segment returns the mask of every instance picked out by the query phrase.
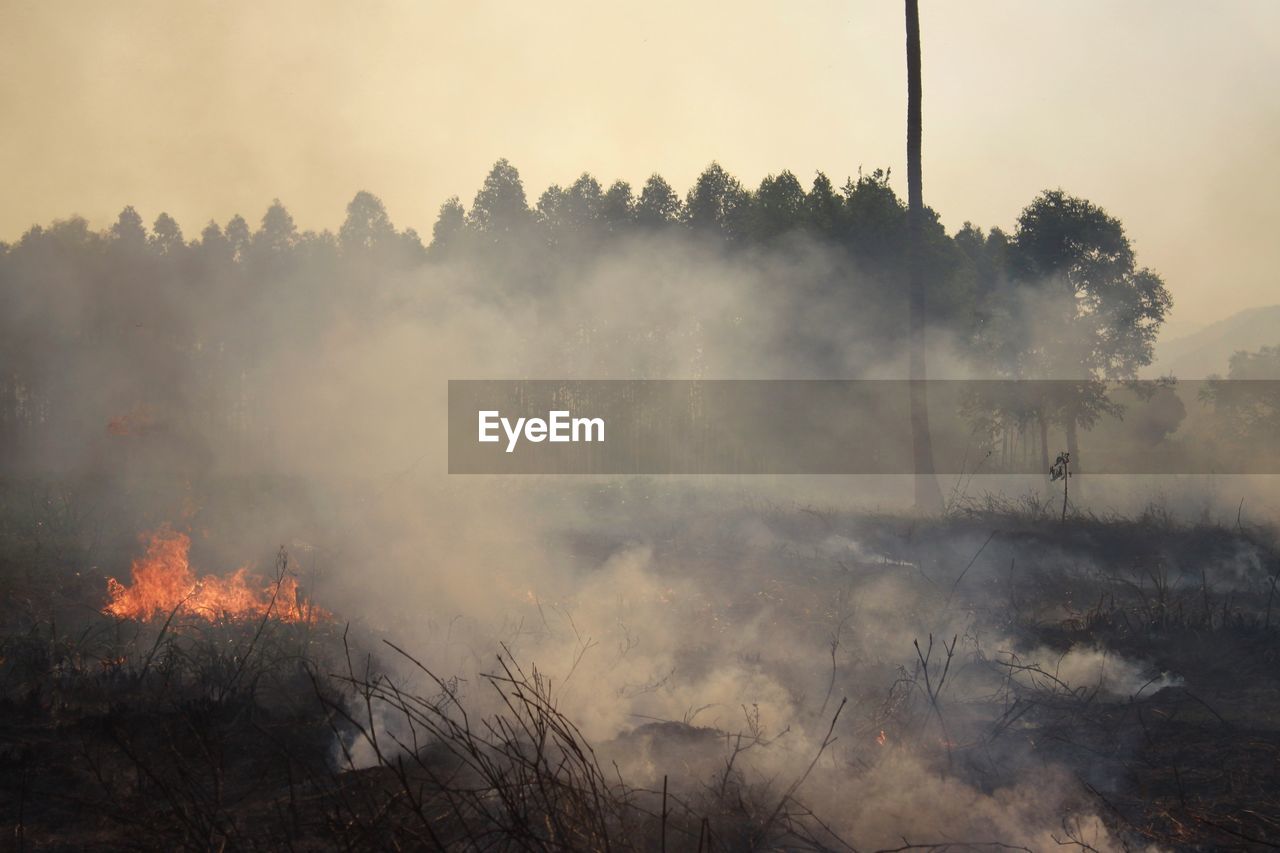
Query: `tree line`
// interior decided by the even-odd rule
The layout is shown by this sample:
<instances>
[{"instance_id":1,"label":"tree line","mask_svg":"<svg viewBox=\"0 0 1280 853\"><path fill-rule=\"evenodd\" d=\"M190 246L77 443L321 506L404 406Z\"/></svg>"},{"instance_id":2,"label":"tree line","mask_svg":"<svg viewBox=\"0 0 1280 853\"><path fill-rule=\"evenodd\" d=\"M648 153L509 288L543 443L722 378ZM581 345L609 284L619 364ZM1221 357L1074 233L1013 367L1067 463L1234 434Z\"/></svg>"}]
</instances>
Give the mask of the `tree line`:
<instances>
[{"instance_id":1,"label":"tree line","mask_svg":"<svg viewBox=\"0 0 1280 853\"><path fill-rule=\"evenodd\" d=\"M260 359L342 319L361 316L385 281L453 268L477 269L475 298L515 303L535 313L585 265L621 246L645 241L657 250L690 246L748 266L770 258L779 288L801 287L787 278L787 259L819 251L836 261L797 301L796 316L781 318L796 348L804 348L807 323L849 321L849 335L873 337L890 350L906 339L908 213L884 169L858 174L838 186L821 172L805 184L788 170L768 176L752 189L713 162L682 196L657 173L636 190L624 180L606 186L587 173L565 186L550 186L530 203L517 168L504 159L494 164L468 206L455 196L442 204L428 240L394 225L381 201L369 192L356 193L337 232L300 230L282 202L274 201L253 228L243 216L207 224L193 240L164 212L147 228L138 212L127 206L109 228L97 232L78 216L30 229L12 244L0 244L0 299L4 304L0 409L0 446L14 448L20 435L84 410L85 397L97 399L103 411L119 407L112 370L146 374L149 405L189 410L194 377L217 375L202 406L248 424L254 408L226 377L243 376ZM917 256L931 328L942 330L973 368L991 377L1080 379L1071 393L1006 412L990 400L986 413L1005 428L1044 433L1052 424L1070 440L1108 409L1100 380L1133 378L1152 359L1152 346L1171 302L1160 275L1140 266L1121 222L1097 205L1055 189L1031 199L1011 233L967 224L949 235L934 210L923 209ZM100 386L85 388L86 376L101 376Z\"/></svg>"}]
</instances>

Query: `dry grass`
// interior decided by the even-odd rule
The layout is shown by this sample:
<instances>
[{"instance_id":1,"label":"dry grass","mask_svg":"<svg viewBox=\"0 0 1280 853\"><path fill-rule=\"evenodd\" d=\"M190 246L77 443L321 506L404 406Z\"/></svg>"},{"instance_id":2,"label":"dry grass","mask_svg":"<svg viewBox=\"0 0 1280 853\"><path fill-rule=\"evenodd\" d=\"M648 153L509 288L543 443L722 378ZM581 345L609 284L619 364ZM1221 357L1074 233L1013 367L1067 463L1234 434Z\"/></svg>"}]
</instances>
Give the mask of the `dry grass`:
<instances>
[{"instance_id":1,"label":"dry grass","mask_svg":"<svg viewBox=\"0 0 1280 853\"><path fill-rule=\"evenodd\" d=\"M661 776L661 784L636 785L598 752L563 710L548 678L503 647L482 683L484 696L467 696L452 675L434 672L410 651L337 625L182 620L137 623L100 614L101 578L85 580L60 567L76 564L76 548L41 528L40 541L19 543L12 523L0 554L5 590L0 650L0 811L17 849L680 850L852 850L831 816L806 807L806 793L869 770L877 733L917 756L935 773L987 791L1016 782L1028 762L1061 766L1076 774L1079 795L1055 836L1064 846L1090 847L1077 815L1093 809L1123 844L1181 849L1262 849L1280 844L1280 605L1273 602L1279 551L1270 530L1179 523L1155 511L1134 519L1056 516L1035 508L989 504L926 522L774 507L762 516L793 543L837 534L869 544L888 564L831 566L835 594L806 580L742 577L746 590L797 625L817 601L832 609L832 636L811 664L813 724L825 736L786 777L762 777L750 759L773 748L756 711L736 730L695 728L690 720L650 723L633 733L674 745L718 744L719 764L705 774ZM1092 646L1179 677L1121 694L1069 681L1048 658L990 645L980 634L921 635L895 672L846 705L839 697L884 669L855 659L847 612L865 578L908 576L939 614L967 613L973 622L1057 654ZM897 849L1004 849L1000 839L970 843L912 838Z\"/></svg>"}]
</instances>

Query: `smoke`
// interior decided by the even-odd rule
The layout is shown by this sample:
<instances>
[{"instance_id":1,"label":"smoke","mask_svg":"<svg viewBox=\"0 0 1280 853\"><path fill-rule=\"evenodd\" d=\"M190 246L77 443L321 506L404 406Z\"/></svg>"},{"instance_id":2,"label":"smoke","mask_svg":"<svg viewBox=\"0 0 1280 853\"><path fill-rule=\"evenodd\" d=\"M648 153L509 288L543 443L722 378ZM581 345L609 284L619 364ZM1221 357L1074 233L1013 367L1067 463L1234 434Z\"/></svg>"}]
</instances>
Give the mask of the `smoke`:
<instances>
[{"instance_id":1,"label":"smoke","mask_svg":"<svg viewBox=\"0 0 1280 853\"><path fill-rule=\"evenodd\" d=\"M1041 646L1026 654L1009 655L1030 668L1020 671L1017 677L1028 686L1041 688L1050 683L1065 691L1100 691L1119 697L1134 697L1148 689L1155 692L1166 687L1182 685L1181 679L1168 673L1147 674L1147 668L1101 648L1090 645L1076 645L1061 653Z\"/></svg>"},{"instance_id":2,"label":"smoke","mask_svg":"<svg viewBox=\"0 0 1280 853\"><path fill-rule=\"evenodd\" d=\"M904 478L676 478L648 481L463 478L446 475L446 380L453 378L841 378L901 376L904 304L873 272L851 268L845 255L804 238L738 254L671 231L617 240L535 276L538 292L504 263L454 259L395 269L316 263L235 283L236 291L193 294L178 274L147 282L122 279L107 308L92 274L59 267L41 273L52 292L38 298L23 287L6 287L8 316L56 323L51 340L81 340L79 351L30 338L15 396L42 389L41 411L23 415L43 432L24 462L37 470L91 479L95 498L113 506L117 544L101 558L118 562L137 530L182 517L213 565L236 565L287 544L310 595L369 641L390 637L443 677L457 679L458 698L481 712L497 710L482 681L502 647L547 677L562 709L634 784L651 785L670 775L691 795L721 778L744 732L753 747L733 762L734 778L766 800L823 755L798 795L854 844L895 844L908 826L915 841L998 840L1040 848L1072 833L1099 850L1117 847L1067 772L1023 744L1003 746L999 770L980 780L939 763L939 756L994 725L1006 708L993 697L1012 690L1103 691L1123 697L1178 684L1177 675L1099 648L1028 645L1001 612L1011 556L1060 585L1082 572L1073 552L985 543L974 531L953 530L925 542L883 517L861 528L840 521L848 509L897 509L911 492ZM939 328L930 354L934 376L979 376L950 333ZM1256 555L1240 553L1217 583L1255 583L1262 568ZM926 668L936 677L946 660L950 683L934 704L922 684ZM411 689L431 693L432 685L386 659L382 663ZM356 742L334 760L360 767L376 758ZM847 697L834 748L822 748L836 710ZM116 320L108 335L87 343L105 311ZM973 482L946 484L953 498L974 497ZM395 733L395 716L380 713L373 725ZM1011 655L1024 667L1013 674L999 665ZM1139 493L1124 483L1119 501Z\"/></svg>"},{"instance_id":3,"label":"smoke","mask_svg":"<svg viewBox=\"0 0 1280 853\"><path fill-rule=\"evenodd\" d=\"M595 538L565 547L544 532L539 551L495 569L492 559L456 579L485 592L472 602L455 596L446 607L475 607L468 614L420 627L412 647L434 671L461 677L457 697L471 711L498 712L479 674L493 670L499 641L517 661L534 662L564 712L630 784L652 789L669 776L673 791L692 798L733 784L765 807L821 753L822 759L797 796L853 844L884 846L899 842L906 827L913 841L999 840L1036 847L1081 832L1096 849L1121 849L1086 803L1069 771L1043 759L1019 740L991 744L997 767L983 782L940 763L944 749L971 745L1008 711L1002 691L1082 698L1097 691L1126 698L1177 684L1177 678L1115 653L1089 647L1019 649L997 610L984 610L976 603L1001 576L1001 555L977 562L951 597L954 575L940 571L982 544L960 538L924 545L884 533L893 553L881 553L849 528L823 538L820 519L797 524L794 513L735 505L731 498L701 494L683 514L671 514L651 500L641 502L615 527L618 516L571 520L574 534ZM936 680L951 638L955 654L937 718L921 692L918 660L925 654ZM823 742L841 699L849 700L827 751ZM448 578L432 573L437 603L448 594ZM1022 669L1007 672L1002 664L1015 660Z\"/></svg>"}]
</instances>

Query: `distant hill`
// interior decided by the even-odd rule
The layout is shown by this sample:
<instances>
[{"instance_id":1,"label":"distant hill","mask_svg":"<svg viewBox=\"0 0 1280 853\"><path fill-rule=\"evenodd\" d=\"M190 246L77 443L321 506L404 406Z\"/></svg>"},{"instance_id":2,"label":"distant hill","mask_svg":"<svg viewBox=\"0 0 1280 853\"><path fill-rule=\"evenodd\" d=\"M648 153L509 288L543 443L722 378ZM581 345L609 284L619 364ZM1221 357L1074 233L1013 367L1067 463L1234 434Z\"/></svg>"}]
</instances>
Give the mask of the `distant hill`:
<instances>
[{"instance_id":1,"label":"distant hill","mask_svg":"<svg viewBox=\"0 0 1280 853\"><path fill-rule=\"evenodd\" d=\"M1226 319L1209 325L1193 333L1157 343L1155 347L1155 360L1151 366L1143 370L1142 375L1148 378L1171 374L1181 379L1201 379L1213 374L1226 375L1230 356L1238 350L1254 351L1263 346L1280 346L1280 304L1244 310Z\"/></svg>"}]
</instances>

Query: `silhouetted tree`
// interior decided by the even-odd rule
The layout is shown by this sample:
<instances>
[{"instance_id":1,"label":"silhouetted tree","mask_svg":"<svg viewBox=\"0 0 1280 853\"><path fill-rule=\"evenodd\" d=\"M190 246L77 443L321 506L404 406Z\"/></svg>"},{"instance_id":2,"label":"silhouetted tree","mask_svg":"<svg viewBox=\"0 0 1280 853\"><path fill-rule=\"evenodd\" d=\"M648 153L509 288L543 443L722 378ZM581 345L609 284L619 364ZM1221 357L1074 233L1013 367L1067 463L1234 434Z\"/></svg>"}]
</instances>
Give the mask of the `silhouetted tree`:
<instances>
[{"instance_id":1,"label":"silhouetted tree","mask_svg":"<svg viewBox=\"0 0 1280 853\"><path fill-rule=\"evenodd\" d=\"M835 238L842 229L844 213L842 200L836 193L830 179L821 172L817 172L811 189L805 198L806 218L815 232L829 238Z\"/></svg>"},{"instance_id":2,"label":"silhouetted tree","mask_svg":"<svg viewBox=\"0 0 1280 853\"><path fill-rule=\"evenodd\" d=\"M141 217L132 206L126 206L120 213L116 222L111 229L111 235L118 244L140 248L145 244L147 237L145 228Z\"/></svg>"},{"instance_id":3,"label":"silhouetted tree","mask_svg":"<svg viewBox=\"0 0 1280 853\"><path fill-rule=\"evenodd\" d=\"M214 220L210 220L202 230L197 245L205 254L211 255L230 262L233 258L232 248L222 229Z\"/></svg>"},{"instance_id":4,"label":"silhouetted tree","mask_svg":"<svg viewBox=\"0 0 1280 853\"><path fill-rule=\"evenodd\" d=\"M564 196L563 225L573 231L579 233L592 233L598 226L603 195L602 189L598 181L589 174L583 173L566 191Z\"/></svg>"},{"instance_id":5,"label":"silhouetted tree","mask_svg":"<svg viewBox=\"0 0 1280 853\"><path fill-rule=\"evenodd\" d=\"M784 171L776 176L770 175L763 179L755 194L752 227L752 235L756 241L768 242L803 226L807 211L806 194L796 177L790 171Z\"/></svg>"},{"instance_id":6,"label":"silhouetted tree","mask_svg":"<svg viewBox=\"0 0 1280 853\"><path fill-rule=\"evenodd\" d=\"M432 230L432 240L428 251L432 256L443 257L453 253L462 241L466 228L466 213L457 196L452 196L441 205L437 218Z\"/></svg>"},{"instance_id":7,"label":"silhouetted tree","mask_svg":"<svg viewBox=\"0 0 1280 853\"><path fill-rule=\"evenodd\" d=\"M1172 301L1160 277L1149 269L1137 269L1133 250L1120 222L1089 201L1055 190L1042 193L1022 212L1014 240L1012 262L1020 287L1011 311L1016 317L1015 327L1027 330L1020 357L1035 372L1047 378L1077 381L1058 384L1059 396L1052 406L1064 426L1073 469L1078 475L1082 470L1078 447L1078 428L1089 428L1101 414L1115 409L1101 380L1134 379L1139 368L1151 363L1154 340Z\"/></svg>"},{"instance_id":8,"label":"silhouetted tree","mask_svg":"<svg viewBox=\"0 0 1280 853\"><path fill-rule=\"evenodd\" d=\"M524 189L518 170L505 159L500 159L491 170L474 200L468 215L468 222L480 233L492 241L523 232L531 217Z\"/></svg>"},{"instance_id":9,"label":"silhouetted tree","mask_svg":"<svg viewBox=\"0 0 1280 853\"><path fill-rule=\"evenodd\" d=\"M890 172L877 169L869 174L859 174L856 180L847 181L843 189L845 214L843 240L859 260L878 271L895 272L903 269L907 258L908 218L906 209L889 184Z\"/></svg>"},{"instance_id":10,"label":"silhouetted tree","mask_svg":"<svg viewBox=\"0 0 1280 853\"><path fill-rule=\"evenodd\" d=\"M534 209L534 216L548 245L555 247L568 229L565 222L566 192L559 184L553 184L544 190L539 197Z\"/></svg>"},{"instance_id":11,"label":"silhouetted tree","mask_svg":"<svg viewBox=\"0 0 1280 853\"><path fill-rule=\"evenodd\" d=\"M236 260L244 260L251 243L250 230L246 221L241 215L236 214L229 220L225 230L225 236L232 249Z\"/></svg>"},{"instance_id":12,"label":"silhouetted tree","mask_svg":"<svg viewBox=\"0 0 1280 853\"><path fill-rule=\"evenodd\" d=\"M343 253L348 255L389 251L397 239L397 235L382 202L376 195L360 190L346 207L346 217L339 231L338 237L339 245Z\"/></svg>"},{"instance_id":13,"label":"silhouetted tree","mask_svg":"<svg viewBox=\"0 0 1280 853\"><path fill-rule=\"evenodd\" d=\"M296 244L298 236L296 226L292 217L279 199L275 199L263 216L259 230L253 235L252 246L255 251L282 254L292 248Z\"/></svg>"},{"instance_id":14,"label":"silhouetted tree","mask_svg":"<svg viewBox=\"0 0 1280 853\"><path fill-rule=\"evenodd\" d=\"M150 243L160 255L171 255L179 252L186 247L182 232L177 222L166 213L162 212L153 223Z\"/></svg>"},{"instance_id":15,"label":"silhouetted tree","mask_svg":"<svg viewBox=\"0 0 1280 853\"><path fill-rule=\"evenodd\" d=\"M680 199L672 187L659 175L655 173L647 180L636 205L635 214L637 223L643 227L654 228L673 224L678 221L682 213Z\"/></svg>"},{"instance_id":16,"label":"silhouetted tree","mask_svg":"<svg viewBox=\"0 0 1280 853\"><path fill-rule=\"evenodd\" d=\"M631 187L627 182L619 180L612 184L601 199L599 208L601 223L611 234L619 234L635 223L635 202Z\"/></svg>"},{"instance_id":17,"label":"silhouetted tree","mask_svg":"<svg viewBox=\"0 0 1280 853\"><path fill-rule=\"evenodd\" d=\"M684 218L693 231L700 234L717 234L731 240L744 239L748 233L751 204L751 195L739 181L728 173L717 163L712 162L701 174L687 196L684 208Z\"/></svg>"},{"instance_id":18,"label":"silhouetted tree","mask_svg":"<svg viewBox=\"0 0 1280 853\"><path fill-rule=\"evenodd\" d=\"M743 323L736 310L694 320L688 333L678 327L689 318L611 322L589 317L566 335L565 348L588 358L628 340L659 348L674 335L694 334L707 348L739 346L751 336L817 374L846 375L863 361L897 355L908 294L923 286L931 327L941 327L999 375L1034 377L1061 363L1068 331L1093 334L1092 376L1121 376L1150 357L1150 341L1168 300L1157 277L1124 262L1105 264L1109 237L1092 250L1079 235L1055 244L1054 205L1045 202L1025 215L1016 240L967 225L951 238L922 200L913 212L896 196L883 169L856 176L839 191L819 172L807 193L791 172L770 174L753 193L714 162L700 175L682 205L680 194L654 173L636 196L624 181L603 186L589 174L541 194L536 213L529 209L518 171L502 159L489 172L469 211L454 197L443 204L433 228L430 256L457 258L458 297L505 301L534 319L557 317L583 279L573 267L604 249L663 231L673 247L698 243L749 251L738 259L777 282L779 300L768 305L770 323ZM189 246L173 218L161 213L149 233L134 208L126 208L106 231L96 233L79 217L32 229L0 253L0 282L8 315L0 315L0 419L6 436L42 436L64 412L86 412L108 418L140 402L165 402L256 442L272 402L271 380L259 370L282 350L298 361L317 333L359 334L388 304L398 307L417 299L383 271L410 268L426 255L414 230L397 231L378 197L363 191L352 198L339 231L300 231L277 199L254 232L238 214L221 228L211 221ZM789 244L788 251L812 252L798 268L770 248L798 231L813 239ZM1056 308L1054 280L1076 282L1081 306ZM1061 400L1047 400L1036 408L1046 422L1066 423ZM130 382L94 385L104 363ZM1091 410L1088 399L1072 408L1076 424L1085 424ZM1026 413L1009 409L997 422L1023 425ZM98 402L76 400L92 391Z\"/></svg>"}]
</instances>

